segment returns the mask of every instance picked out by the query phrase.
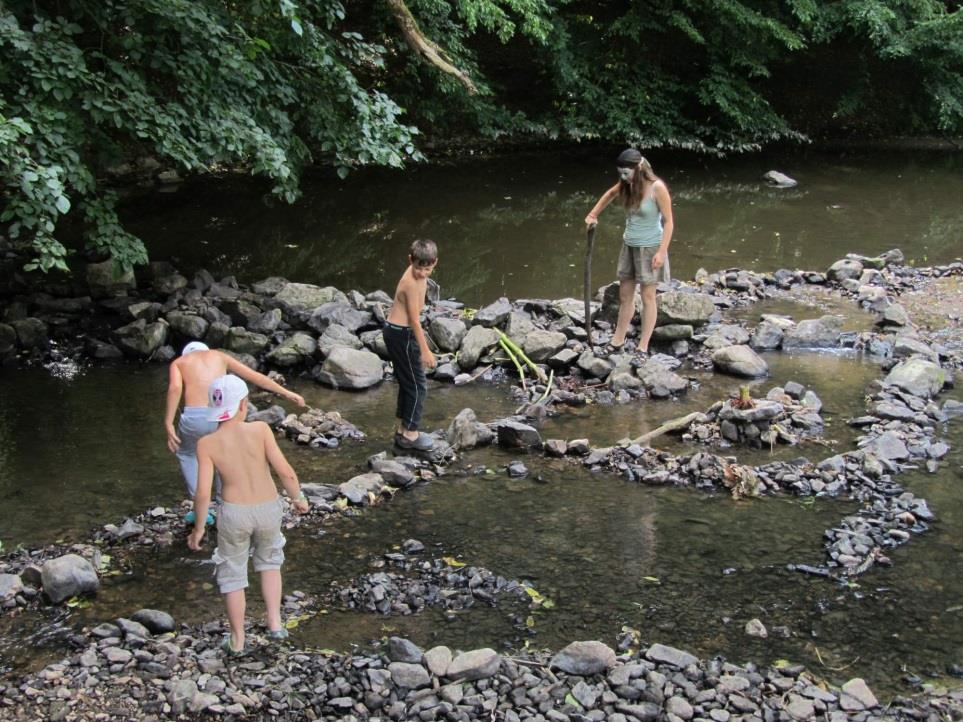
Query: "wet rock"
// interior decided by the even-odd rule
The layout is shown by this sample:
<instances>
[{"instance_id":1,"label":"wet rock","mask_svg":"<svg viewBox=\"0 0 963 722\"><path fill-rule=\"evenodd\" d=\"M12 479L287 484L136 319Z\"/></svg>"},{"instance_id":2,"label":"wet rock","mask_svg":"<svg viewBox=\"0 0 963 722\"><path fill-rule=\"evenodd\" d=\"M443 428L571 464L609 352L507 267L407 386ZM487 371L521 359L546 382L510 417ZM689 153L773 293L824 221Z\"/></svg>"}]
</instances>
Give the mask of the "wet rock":
<instances>
[{"instance_id":1,"label":"wet rock","mask_svg":"<svg viewBox=\"0 0 963 722\"><path fill-rule=\"evenodd\" d=\"M564 348L548 359L547 364L552 368L558 371L567 368L576 362L579 357L579 353L570 348Z\"/></svg>"},{"instance_id":2,"label":"wet rock","mask_svg":"<svg viewBox=\"0 0 963 722\"><path fill-rule=\"evenodd\" d=\"M931 361L916 357L908 359L896 365L885 378L884 383L896 386L913 395L923 398L929 398L939 393L943 388L946 377L946 372L936 364Z\"/></svg>"},{"instance_id":3,"label":"wet rock","mask_svg":"<svg viewBox=\"0 0 963 722\"><path fill-rule=\"evenodd\" d=\"M657 326L663 326L673 324L700 326L708 322L715 311L715 305L710 295L699 293L688 293L680 291L672 291L658 295L657 300L658 311Z\"/></svg>"},{"instance_id":4,"label":"wet rock","mask_svg":"<svg viewBox=\"0 0 963 722\"><path fill-rule=\"evenodd\" d=\"M446 437L450 445L455 449L470 449L478 445L480 437L480 424L474 411L470 407L460 411L455 417L447 430Z\"/></svg>"},{"instance_id":5,"label":"wet rock","mask_svg":"<svg viewBox=\"0 0 963 722\"><path fill-rule=\"evenodd\" d=\"M339 492L353 504L362 504L368 501L368 494L379 495L384 487L384 479L380 474L374 473L366 473L354 477L348 481L341 484L338 488Z\"/></svg>"},{"instance_id":6,"label":"wet rock","mask_svg":"<svg viewBox=\"0 0 963 722\"><path fill-rule=\"evenodd\" d=\"M555 655L550 662L550 666L561 670L569 674L583 676L603 673L615 665L616 659L615 651L600 641L577 641L570 644Z\"/></svg>"},{"instance_id":7,"label":"wet rock","mask_svg":"<svg viewBox=\"0 0 963 722\"><path fill-rule=\"evenodd\" d=\"M131 616L131 620L144 626L152 634L162 634L172 632L176 630L175 621L171 615L162 611L150 609L140 609Z\"/></svg>"},{"instance_id":8,"label":"wet rock","mask_svg":"<svg viewBox=\"0 0 963 722\"><path fill-rule=\"evenodd\" d=\"M309 327L321 333L332 325L336 324L344 328L352 334L373 324L373 317L370 312L356 309L345 299L325 303L313 311L307 321Z\"/></svg>"},{"instance_id":9,"label":"wet rock","mask_svg":"<svg viewBox=\"0 0 963 722\"><path fill-rule=\"evenodd\" d=\"M826 274L827 280L839 282L849 279L858 279L861 275L863 271L863 265L858 261L850 259L844 259L836 262L831 265Z\"/></svg>"},{"instance_id":10,"label":"wet rock","mask_svg":"<svg viewBox=\"0 0 963 722\"><path fill-rule=\"evenodd\" d=\"M744 345L738 345L718 349L712 355L712 361L715 367L721 371L732 375L749 378L768 375L768 365L751 347Z\"/></svg>"},{"instance_id":11,"label":"wet rock","mask_svg":"<svg viewBox=\"0 0 963 722\"><path fill-rule=\"evenodd\" d=\"M772 186L783 188L790 188L798 185L798 181L776 170L770 170L763 175L763 179Z\"/></svg>"},{"instance_id":12,"label":"wet rock","mask_svg":"<svg viewBox=\"0 0 963 722\"><path fill-rule=\"evenodd\" d=\"M657 643L649 647L645 654L646 658L655 662L668 664L678 668L683 669L691 665L697 664L698 660L694 655L675 648Z\"/></svg>"},{"instance_id":13,"label":"wet rock","mask_svg":"<svg viewBox=\"0 0 963 722\"><path fill-rule=\"evenodd\" d=\"M119 295L125 295L128 291L136 289L136 280L132 269L126 271L117 266L113 260L108 260L101 263L91 263L86 266L86 279L92 298L104 298Z\"/></svg>"},{"instance_id":14,"label":"wet rock","mask_svg":"<svg viewBox=\"0 0 963 722\"><path fill-rule=\"evenodd\" d=\"M640 722L654 722L660 718L662 710L660 706L651 702L642 702L635 704L629 704L620 702L616 704L616 709ZM609 722L613 722L614 715L607 718Z\"/></svg>"},{"instance_id":15,"label":"wet rock","mask_svg":"<svg viewBox=\"0 0 963 722\"><path fill-rule=\"evenodd\" d=\"M652 338L657 341L668 341L687 340L693 337L694 330L692 325L682 324L666 324L668 325L657 326L653 331Z\"/></svg>"},{"instance_id":16,"label":"wet rock","mask_svg":"<svg viewBox=\"0 0 963 722\"><path fill-rule=\"evenodd\" d=\"M727 400L719 411L718 417L723 420L731 420L744 423L754 423L771 420L779 417L786 412L781 403L765 399L756 400L753 408L741 409L734 407L731 400Z\"/></svg>"},{"instance_id":17,"label":"wet rock","mask_svg":"<svg viewBox=\"0 0 963 722\"><path fill-rule=\"evenodd\" d=\"M595 356L591 349L587 349L579 356L577 364L586 374L595 378L603 380L607 378L613 367L611 362L606 359Z\"/></svg>"},{"instance_id":18,"label":"wet rock","mask_svg":"<svg viewBox=\"0 0 963 722\"><path fill-rule=\"evenodd\" d=\"M386 345L384 341L383 332L381 329L362 332L359 337L364 347L375 353L381 358L386 360L389 358ZM435 378L439 380L448 380L439 375L443 366L451 366L451 364L440 364L435 374ZM450 377L454 378L454 371Z\"/></svg>"},{"instance_id":19,"label":"wet rock","mask_svg":"<svg viewBox=\"0 0 963 722\"><path fill-rule=\"evenodd\" d=\"M69 554L46 561L43 565L41 571L43 591L50 600L56 604L69 598L75 596L95 593L99 587L99 580L95 570L89 561L76 554Z\"/></svg>"},{"instance_id":20,"label":"wet rock","mask_svg":"<svg viewBox=\"0 0 963 722\"><path fill-rule=\"evenodd\" d=\"M782 328L770 322L763 322L758 325L751 336L750 342L750 346L755 349L764 350L776 349L780 347L783 340L784 332Z\"/></svg>"},{"instance_id":21,"label":"wet rock","mask_svg":"<svg viewBox=\"0 0 963 722\"><path fill-rule=\"evenodd\" d=\"M842 319L837 316L826 315L818 319L810 319L801 321L793 328L785 332L783 340L783 349L806 348L837 348L842 331Z\"/></svg>"},{"instance_id":22,"label":"wet rock","mask_svg":"<svg viewBox=\"0 0 963 722\"><path fill-rule=\"evenodd\" d=\"M753 619L745 624L745 634L752 637L764 638L768 638L768 632L766 628L759 619Z\"/></svg>"},{"instance_id":23,"label":"wet rock","mask_svg":"<svg viewBox=\"0 0 963 722\"><path fill-rule=\"evenodd\" d=\"M326 356L330 355L334 348L341 347L358 350L362 349L363 345L362 341L346 327L336 323L329 325L318 339L317 343L318 349L322 356Z\"/></svg>"},{"instance_id":24,"label":"wet rock","mask_svg":"<svg viewBox=\"0 0 963 722\"><path fill-rule=\"evenodd\" d=\"M361 389L376 385L383 380L383 364L380 358L375 354L365 350L358 350L345 347L336 347L331 352L320 367L316 368L314 374L315 379L322 383L336 388Z\"/></svg>"},{"instance_id":25,"label":"wet rock","mask_svg":"<svg viewBox=\"0 0 963 722\"><path fill-rule=\"evenodd\" d=\"M669 698L665 703L665 709L668 715L674 715L677 719L690 720L694 715L694 711L692 706L685 698L676 695ZM670 716L669 719L674 719Z\"/></svg>"},{"instance_id":26,"label":"wet rock","mask_svg":"<svg viewBox=\"0 0 963 722\"><path fill-rule=\"evenodd\" d=\"M889 430L878 436L873 438L869 443L862 447L864 451L872 454L879 459L892 460L903 460L909 458L909 452L903 438L895 431Z\"/></svg>"},{"instance_id":27,"label":"wet rock","mask_svg":"<svg viewBox=\"0 0 963 722\"><path fill-rule=\"evenodd\" d=\"M878 700L866 684L864 680L860 678L854 678L845 683L841 689L841 695L839 701L841 708L846 711L860 711L874 708L878 706Z\"/></svg>"},{"instance_id":28,"label":"wet rock","mask_svg":"<svg viewBox=\"0 0 963 722\"><path fill-rule=\"evenodd\" d=\"M288 283L274 296L273 301L286 315L294 319L304 322L308 320L315 309L327 303L334 301L347 302L347 296L334 287L320 287L315 285L299 283Z\"/></svg>"},{"instance_id":29,"label":"wet rock","mask_svg":"<svg viewBox=\"0 0 963 722\"><path fill-rule=\"evenodd\" d=\"M909 316L904 307L899 304L890 304L884 309L878 322L879 326L893 326L902 327L910 325L910 321Z\"/></svg>"},{"instance_id":30,"label":"wet rock","mask_svg":"<svg viewBox=\"0 0 963 722\"><path fill-rule=\"evenodd\" d=\"M240 326L235 326L230 328L226 341L225 346L228 350L241 354L248 354L255 356L265 349L271 340L265 335L252 332Z\"/></svg>"},{"instance_id":31,"label":"wet rock","mask_svg":"<svg viewBox=\"0 0 963 722\"><path fill-rule=\"evenodd\" d=\"M546 361L557 353L565 346L567 339L565 333L541 330L534 330L525 337L522 348L526 355L535 363L541 363Z\"/></svg>"},{"instance_id":32,"label":"wet rock","mask_svg":"<svg viewBox=\"0 0 963 722\"><path fill-rule=\"evenodd\" d=\"M16 351L17 343L17 335L15 329L7 323L0 323L0 359L11 355Z\"/></svg>"},{"instance_id":33,"label":"wet rock","mask_svg":"<svg viewBox=\"0 0 963 722\"><path fill-rule=\"evenodd\" d=\"M0 601L5 601L13 598L23 591L23 583L19 574L10 574L4 573L0 575Z\"/></svg>"},{"instance_id":34,"label":"wet rock","mask_svg":"<svg viewBox=\"0 0 963 722\"><path fill-rule=\"evenodd\" d=\"M460 347L468 329L465 323L459 319L450 318L450 317L441 316L432 320L429 329L431 336L442 351L451 352L456 352Z\"/></svg>"},{"instance_id":35,"label":"wet rock","mask_svg":"<svg viewBox=\"0 0 963 722\"><path fill-rule=\"evenodd\" d=\"M473 326L469 329L462 342L457 361L459 366L464 370L474 369L482 355L488 350L499 343L499 334L492 329L480 326Z\"/></svg>"},{"instance_id":36,"label":"wet rock","mask_svg":"<svg viewBox=\"0 0 963 722\"><path fill-rule=\"evenodd\" d=\"M115 620L116 626L123 631L125 638L136 637L134 638L145 639L150 638L151 634L144 624L122 617Z\"/></svg>"},{"instance_id":37,"label":"wet rock","mask_svg":"<svg viewBox=\"0 0 963 722\"><path fill-rule=\"evenodd\" d=\"M397 461L386 459L381 459L371 462L372 471L380 475L386 483L394 486L404 488L416 482L417 478L411 469Z\"/></svg>"},{"instance_id":38,"label":"wet rock","mask_svg":"<svg viewBox=\"0 0 963 722\"><path fill-rule=\"evenodd\" d=\"M179 311L173 311L167 314L166 319L172 330L180 336L189 339L203 339L210 325L207 320L199 316Z\"/></svg>"},{"instance_id":39,"label":"wet rock","mask_svg":"<svg viewBox=\"0 0 963 722\"><path fill-rule=\"evenodd\" d=\"M389 638L388 643L388 658L394 662L400 662L420 665L423 657L423 653L421 649L411 641L400 637L394 636Z\"/></svg>"},{"instance_id":40,"label":"wet rock","mask_svg":"<svg viewBox=\"0 0 963 722\"><path fill-rule=\"evenodd\" d=\"M47 324L38 318L30 317L12 321L10 325L15 331L20 346L26 349L41 349L46 348L49 342Z\"/></svg>"},{"instance_id":41,"label":"wet rock","mask_svg":"<svg viewBox=\"0 0 963 722\"><path fill-rule=\"evenodd\" d=\"M303 332L295 332L267 354L266 359L271 364L284 368L302 365L308 363L313 359L317 349L317 343L311 335Z\"/></svg>"},{"instance_id":42,"label":"wet rock","mask_svg":"<svg viewBox=\"0 0 963 722\"><path fill-rule=\"evenodd\" d=\"M273 276L252 284L252 291L259 296L273 296L280 292L286 286L291 282L282 277ZM201 288L202 291L206 289Z\"/></svg>"},{"instance_id":43,"label":"wet rock","mask_svg":"<svg viewBox=\"0 0 963 722\"><path fill-rule=\"evenodd\" d=\"M271 335L275 333L279 328L283 320L283 316L280 309L271 309L260 314L251 322L249 327L251 331L262 334Z\"/></svg>"},{"instance_id":44,"label":"wet rock","mask_svg":"<svg viewBox=\"0 0 963 722\"><path fill-rule=\"evenodd\" d=\"M507 420L496 423L496 432L499 446L510 448L525 448L541 446L542 441L537 429L527 424L512 420Z\"/></svg>"},{"instance_id":45,"label":"wet rock","mask_svg":"<svg viewBox=\"0 0 963 722\"><path fill-rule=\"evenodd\" d=\"M424 663L432 674L439 677L446 676L448 668L453 658L451 650L445 646L436 646L424 653Z\"/></svg>"},{"instance_id":46,"label":"wet rock","mask_svg":"<svg viewBox=\"0 0 963 722\"><path fill-rule=\"evenodd\" d=\"M114 336L118 347L127 354L145 358L150 356L167 342L169 330L167 323L160 321L148 324L143 318L114 330Z\"/></svg>"},{"instance_id":47,"label":"wet rock","mask_svg":"<svg viewBox=\"0 0 963 722\"><path fill-rule=\"evenodd\" d=\"M501 662L500 656L490 647L457 654L448 666L446 676L451 679L469 681L484 679L493 676L498 672Z\"/></svg>"},{"instance_id":48,"label":"wet rock","mask_svg":"<svg viewBox=\"0 0 963 722\"><path fill-rule=\"evenodd\" d=\"M475 324L485 327L490 327L501 326L508 318L512 310L511 304L507 298L501 297L495 302L478 310L475 314L474 319Z\"/></svg>"},{"instance_id":49,"label":"wet rock","mask_svg":"<svg viewBox=\"0 0 963 722\"><path fill-rule=\"evenodd\" d=\"M510 478L522 478L528 475L529 471L527 467L521 462L516 460L511 462L507 467L507 471Z\"/></svg>"},{"instance_id":50,"label":"wet rock","mask_svg":"<svg viewBox=\"0 0 963 722\"><path fill-rule=\"evenodd\" d=\"M915 355L920 355L930 360L935 363L939 363L939 356L930 346L917 339L901 333L894 341L892 347L892 356L897 359L909 358Z\"/></svg>"},{"instance_id":51,"label":"wet rock","mask_svg":"<svg viewBox=\"0 0 963 722\"><path fill-rule=\"evenodd\" d=\"M419 664L413 664L401 662L391 662L388 667L393 683L399 687L407 689L417 689L428 686L431 682L430 676L425 668Z\"/></svg>"},{"instance_id":52,"label":"wet rock","mask_svg":"<svg viewBox=\"0 0 963 722\"><path fill-rule=\"evenodd\" d=\"M568 444L563 440L551 439L545 442L545 451L548 456L561 458L565 456L568 450Z\"/></svg>"},{"instance_id":53,"label":"wet rock","mask_svg":"<svg viewBox=\"0 0 963 722\"><path fill-rule=\"evenodd\" d=\"M747 344L750 339L749 333L743 328L739 326L731 324L719 324L706 329L707 335L703 341L703 346L709 350L713 350L729 346Z\"/></svg>"}]
</instances>

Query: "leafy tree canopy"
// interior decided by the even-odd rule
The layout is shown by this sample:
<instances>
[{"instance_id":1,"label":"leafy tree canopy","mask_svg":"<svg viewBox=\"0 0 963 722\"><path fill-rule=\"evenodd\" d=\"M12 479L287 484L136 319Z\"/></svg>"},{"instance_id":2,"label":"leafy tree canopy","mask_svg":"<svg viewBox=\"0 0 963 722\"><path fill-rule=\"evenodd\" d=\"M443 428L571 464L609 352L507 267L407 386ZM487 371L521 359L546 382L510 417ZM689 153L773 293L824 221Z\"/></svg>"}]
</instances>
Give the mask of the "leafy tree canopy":
<instances>
[{"instance_id":1,"label":"leafy tree canopy","mask_svg":"<svg viewBox=\"0 0 963 722\"><path fill-rule=\"evenodd\" d=\"M421 133L441 140L518 137L592 139L723 152L755 149L766 143L844 128L895 133L960 133L963 129L963 16L958 3L933 0L782 0L358 0L344 5L337 0L8 0L0 3L0 178L7 235L33 252L27 269L66 269L67 250L57 236L60 217L74 213L83 224L87 248L126 267L146 261L144 244L124 230L116 215L116 200L104 183L104 169L147 156L190 173L241 167L270 178L275 196L290 202L297 198L301 171L312 162L333 165L341 176L366 163L394 167L422 158L417 141Z\"/></svg>"}]
</instances>

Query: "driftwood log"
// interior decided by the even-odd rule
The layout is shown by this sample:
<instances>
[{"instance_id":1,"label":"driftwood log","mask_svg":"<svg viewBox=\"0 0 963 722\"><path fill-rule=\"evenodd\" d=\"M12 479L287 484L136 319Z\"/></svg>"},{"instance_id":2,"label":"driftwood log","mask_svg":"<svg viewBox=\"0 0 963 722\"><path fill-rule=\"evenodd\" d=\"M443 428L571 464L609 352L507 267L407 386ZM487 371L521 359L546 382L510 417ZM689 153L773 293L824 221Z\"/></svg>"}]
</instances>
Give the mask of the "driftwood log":
<instances>
[{"instance_id":1,"label":"driftwood log","mask_svg":"<svg viewBox=\"0 0 963 722\"><path fill-rule=\"evenodd\" d=\"M651 440L667 433L686 429L694 423L703 423L709 420L707 415L701 412L694 412L687 415L673 419L650 431L632 440L631 444L646 445Z\"/></svg>"}]
</instances>

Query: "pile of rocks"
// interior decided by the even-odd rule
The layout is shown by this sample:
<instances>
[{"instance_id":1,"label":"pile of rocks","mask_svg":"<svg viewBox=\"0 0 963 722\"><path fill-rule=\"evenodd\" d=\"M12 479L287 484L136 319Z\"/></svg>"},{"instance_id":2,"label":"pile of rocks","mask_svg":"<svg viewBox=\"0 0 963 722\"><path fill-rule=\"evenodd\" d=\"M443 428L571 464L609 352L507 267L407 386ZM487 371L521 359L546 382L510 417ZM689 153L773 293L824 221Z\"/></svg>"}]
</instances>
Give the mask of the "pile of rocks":
<instances>
[{"instance_id":1,"label":"pile of rocks","mask_svg":"<svg viewBox=\"0 0 963 722\"><path fill-rule=\"evenodd\" d=\"M718 658L706 662L683 650L658 643L621 656L605 644L592 640L574 642L556 653L526 653L508 657L488 648L459 651L442 645L423 650L408 639L391 637L380 652L347 655L262 647L250 657L227 661L218 653L220 626L181 627L176 637L168 632L171 620L153 610L143 610L132 618L105 624L76 638L83 649L18 683L0 682L0 706L14 718L61 720L93 717L106 711L116 718L181 718L186 715L215 714L226 720L266 717L343 720L451 720L459 722L482 719L617 722L647 722L651 720L826 719L836 722L872 719L881 715L896 719L947 719L963 715L963 692L895 698L884 707L862 678L854 678L835 688L797 665L783 663L769 668L732 664Z\"/></svg>"},{"instance_id":2,"label":"pile of rocks","mask_svg":"<svg viewBox=\"0 0 963 722\"><path fill-rule=\"evenodd\" d=\"M521 582L504 578L482 567L469 566L450 558L428 560L417 556L426 549L419 540L409 539L401 545L401 552L386 554L372 565L380 568L389 567L387 571L381 570L367 574L347 585L335 582L330 593L331 603L338 603L348 609L375 612L385 615L421 613L427 606L452 612L469 608L480 602L494 607L499 596L506 595L534 603Z\"/></svg>"}]
</instances>

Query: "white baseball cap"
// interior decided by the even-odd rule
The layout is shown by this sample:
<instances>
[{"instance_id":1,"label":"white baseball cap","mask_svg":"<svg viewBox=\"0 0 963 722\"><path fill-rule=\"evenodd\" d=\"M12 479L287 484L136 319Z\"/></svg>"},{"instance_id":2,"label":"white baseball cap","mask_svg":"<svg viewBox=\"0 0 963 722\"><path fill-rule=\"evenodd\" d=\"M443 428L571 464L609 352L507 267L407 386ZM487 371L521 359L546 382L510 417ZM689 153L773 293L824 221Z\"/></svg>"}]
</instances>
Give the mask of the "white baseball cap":
<instances>
[{"instance_id":1,"label":"white baseball cap","mask_svg":"<svg viewBox=\"0 0 963 722\"><path fill-rule=\"evenodd\" d=\"M234 417L237 412L242 400L248 396L248 388L245 382L237 376L231 374L227 374L216 378L208 387L208 420L218 422L226 421Z\"/></svg>"},{"instance_id":2,"label":"white baseball cap","mask_svg":"<svg viewBox=\"0 0 963 722\"><path fill-rule=\"evenodd\" d=\"M210 350L207 345L199 341L192 341L187 344L183 349L181 355L183 356L196 351L205 351Z\"/></svg>"}]
</instances>

